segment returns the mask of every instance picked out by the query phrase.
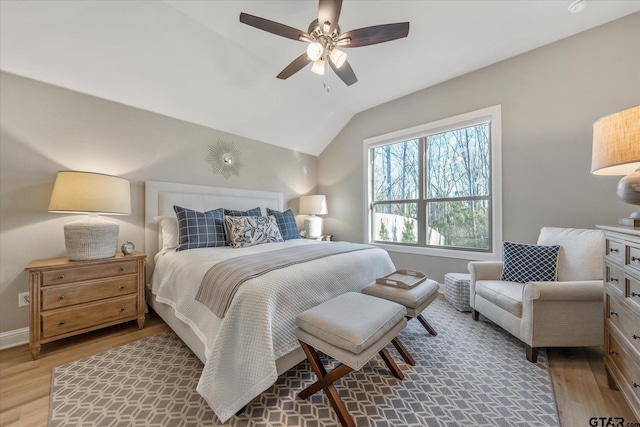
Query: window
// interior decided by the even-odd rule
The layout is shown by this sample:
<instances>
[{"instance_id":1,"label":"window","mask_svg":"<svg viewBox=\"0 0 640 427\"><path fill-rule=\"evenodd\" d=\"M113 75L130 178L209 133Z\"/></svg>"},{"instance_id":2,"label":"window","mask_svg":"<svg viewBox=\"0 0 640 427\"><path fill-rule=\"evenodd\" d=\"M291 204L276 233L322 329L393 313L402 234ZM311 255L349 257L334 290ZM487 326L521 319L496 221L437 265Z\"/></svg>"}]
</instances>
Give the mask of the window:
<instances>
[{"instance_id":1,"label":"window","mask_svg":"<svg viewBox=\"0 0 640 427\"><path fill-rule=\"evenodd\" d=\"M366 241L384 246L386 250L472 259L494 259L501 236L501 166L500 105L485 109L365 140L367 210L366 215Z\"/></svg>"}]
</instances>

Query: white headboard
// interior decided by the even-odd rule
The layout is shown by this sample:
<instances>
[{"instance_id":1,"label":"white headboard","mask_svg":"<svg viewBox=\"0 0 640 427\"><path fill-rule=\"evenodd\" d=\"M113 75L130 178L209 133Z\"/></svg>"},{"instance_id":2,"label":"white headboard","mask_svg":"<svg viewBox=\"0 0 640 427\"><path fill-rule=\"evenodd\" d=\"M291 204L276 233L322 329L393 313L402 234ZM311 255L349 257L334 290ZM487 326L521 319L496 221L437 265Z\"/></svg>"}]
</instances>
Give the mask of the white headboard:
<instances>
[{"instance_id":1,"label":"white headboard","mask_svg":"<svg viewBox=\"0 0 640 427\"><path fill-rule=\"evenodd\" d=\"M148 274L152 271L155 256L158 251L158 229L155 217L160 216L171 216L176 215L172 206L177 205L199 211L205 211L220 208L239 210L245 210L260 206L264 215L267 207L277 210L283 211L283 193L252 190L248 190L156 181L145 181L145 252L147 256Z\"/></svg>"}]
</instances>

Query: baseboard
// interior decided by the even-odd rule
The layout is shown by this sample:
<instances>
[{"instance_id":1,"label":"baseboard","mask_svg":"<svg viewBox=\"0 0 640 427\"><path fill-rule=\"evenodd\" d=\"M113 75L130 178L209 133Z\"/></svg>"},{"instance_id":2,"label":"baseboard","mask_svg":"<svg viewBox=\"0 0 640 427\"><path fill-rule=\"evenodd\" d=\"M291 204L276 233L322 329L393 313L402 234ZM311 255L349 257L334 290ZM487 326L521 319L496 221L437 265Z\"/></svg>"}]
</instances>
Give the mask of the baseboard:
<instances>
[{"instance_id":1,"label":"baseboard","mask_svg":"<svg viewBox=\"0 0 640 427\"><path fill-rule=\"evenodd\" d=\"M29 327L23 328L5 332L0 334L0 350L2 350L21 345L29 343Z\"/></svg>"}]
</instances>

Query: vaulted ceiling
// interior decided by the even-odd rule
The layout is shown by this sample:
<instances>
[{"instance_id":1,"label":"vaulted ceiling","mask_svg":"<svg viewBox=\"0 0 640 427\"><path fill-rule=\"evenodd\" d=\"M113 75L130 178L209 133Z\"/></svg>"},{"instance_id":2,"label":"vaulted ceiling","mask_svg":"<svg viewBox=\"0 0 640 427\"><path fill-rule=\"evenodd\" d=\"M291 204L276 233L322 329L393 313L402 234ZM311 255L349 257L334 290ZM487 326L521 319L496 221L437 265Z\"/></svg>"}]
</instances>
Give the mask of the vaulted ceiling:
<instances>
[{"instance_id":1,"label":"vaulted ceiling","mask_svg":"<svg viewBox=\"0 0 640 427\"><path fill-rule=\"evenodd\" d=\"M539 47L640 10L640 1L590 0L584 11L573 15L567 9L571 1L510 0L378 1L344 0L339 22L342 31L380 24L410 21L409 37L386 43L344 50L359 80L348 88L332 73L327 74L329 93L323 87L324 78L310 72L310 66L286 80L275 79L278 73L305 50L306 44L270 34L240 23L238 14L245 12L306 31L309 24L317 15L318 1L190 1L186 0L100 1L4 1L0 1L0 69L98 97L313 155L319 155L355 114L383 103Z\"/></svg>"}]
</instances>

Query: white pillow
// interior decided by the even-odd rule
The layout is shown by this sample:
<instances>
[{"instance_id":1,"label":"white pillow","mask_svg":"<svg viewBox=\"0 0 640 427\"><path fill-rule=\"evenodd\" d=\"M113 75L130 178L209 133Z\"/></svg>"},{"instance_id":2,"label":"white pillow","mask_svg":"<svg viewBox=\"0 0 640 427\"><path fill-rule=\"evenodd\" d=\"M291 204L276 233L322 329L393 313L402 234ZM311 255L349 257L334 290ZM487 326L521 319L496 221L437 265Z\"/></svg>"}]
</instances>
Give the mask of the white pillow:
<instances>
[{"instance_id":1,"label":"white pillow","mask_svg":"<svg viewBox=\"0 0 640 427\"><path fill-rule=\"evenodd\" d=\"M178 245L178 241L179 233L177 217L175 216L160 216L153 218L158 224L158 235L159 253L163 254L170 251L174 251Z\"/></svg>"},{"instance_id":2,"label":"white pillow","mask_svg":"<svg viewBox=\"0 0 640 427\"><path fill-rule=\"evenodd\" d=\"M603 243L604 235L602 230L548 227L542 227L537 244L549 246L554 245L560 245L561 247L558 257L557 281L603 280Z\"/></svg>"}]
</instances>

